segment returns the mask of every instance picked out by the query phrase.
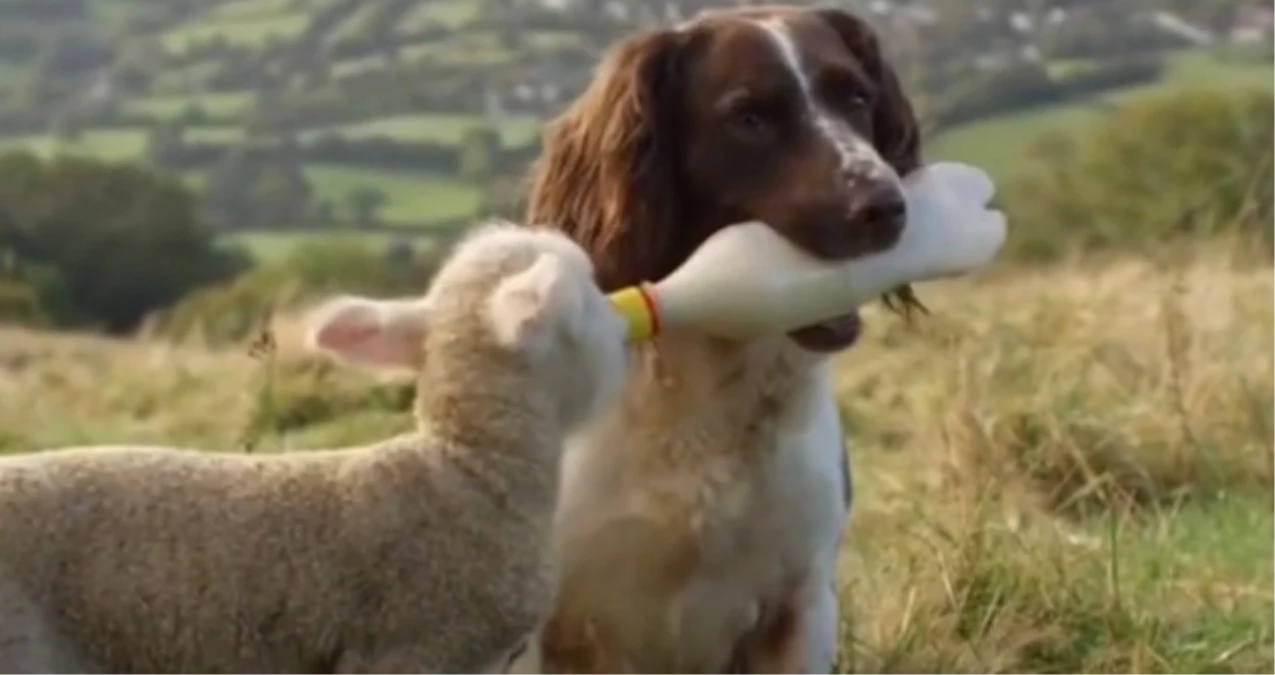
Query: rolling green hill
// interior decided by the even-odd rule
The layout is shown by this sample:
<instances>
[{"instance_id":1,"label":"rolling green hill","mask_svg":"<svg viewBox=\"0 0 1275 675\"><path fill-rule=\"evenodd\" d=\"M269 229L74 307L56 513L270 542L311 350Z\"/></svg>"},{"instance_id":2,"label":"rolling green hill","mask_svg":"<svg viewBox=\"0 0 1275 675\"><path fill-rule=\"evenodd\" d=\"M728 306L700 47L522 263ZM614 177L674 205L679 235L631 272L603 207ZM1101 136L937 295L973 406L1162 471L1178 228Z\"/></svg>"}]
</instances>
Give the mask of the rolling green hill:
<instances>
[{"instance_id":1,"label":"rolling green hill","mask_svg":"<svg viewBox=\"0 0 1275 675\"><path fill-rule=\"evenodd\" d=\"M956 159L978 165L1001 177L1011 175L1033 139L1047 133L1077 133L1124 101L1173 87L1215 86L1225 88L1247 86L1272 86L1275 70L1270 62L1262 63L1228 61L1206 51L1197 50L1178 53L1169 58L1165 75L1160 82L1123 88L1061 104L989 117L942 131L931 140L927 155L933 159Z\"/></svg>"},{"instance_id":2,"label":"rolling green hill","mask_svg":"<svg viewBox=\"0 0 1275 675\"><path fill-rule=\"evenodd\" d=\"M587 77L603 48L634 27L634 22L580 9L573 14L506 0L0 0L0 149L25 148L41 154L84 153L111 159L152 161L202 187L218 169L217 158L230 151L255 151L287 141L293 149L282 162L298 162L311 194L291 198L319 200L336 226L352 224L351 200L370 188L382 193L377 222L418 233L456 226L486 210L484 186L495 176L516 173L534 153L541 121L561 105L564 93ZM1160 79L942 128L930 141L929 157L959 159L984 166L1001 177L1011 174L1031 140L1043 132L1079 130L1125 98L1178 84L1271 84L1271 62L1227 60L1199 49L1172 54ZM294 241L299 235L276 236L255 232L239 236L244 241ZM1085 67L1086 61L1073 59L1049 64L1053 73ZM698 0L685 7L719 4L714 0Z\"/></svg>"}]
</instances>

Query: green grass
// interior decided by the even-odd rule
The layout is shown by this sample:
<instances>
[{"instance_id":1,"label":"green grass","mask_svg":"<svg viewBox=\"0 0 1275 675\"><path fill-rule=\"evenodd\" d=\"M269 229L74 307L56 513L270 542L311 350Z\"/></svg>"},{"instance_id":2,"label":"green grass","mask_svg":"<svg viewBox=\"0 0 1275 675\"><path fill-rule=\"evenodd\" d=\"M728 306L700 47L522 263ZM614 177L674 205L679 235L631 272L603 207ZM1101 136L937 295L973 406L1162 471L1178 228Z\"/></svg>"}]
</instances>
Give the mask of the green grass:
<instances>
[{"instance_id":1,"label":"green grass","mask_svg":"<svg viewBox=\"0 0 1275 675\"><path fill-rule=\"evenodd\" d=\"M384 191L390 200L380 214L386 222L427 225L441 221L470 218L477 212L481 198L480 190L472 184L452 178L415 172L378 171L331 165L309 165L304 171L318 192L334 202L343 214L345 196L352 190L359 187L370 187Z\"/></svg>"},{"instance_id":2,"label":"green grass","mask_svg":"<svg viewBox=\"0 0 1275 675\"><path fill-rule=\"evenodd\" d=\"M147 4L128 0L91 0L87 4L88 15L96 22L114 27L123 26L136 17L147 15Z\"/></svg>"},{"instance_id":3,"label":"green grass","mask_svg":"<svg viewBox=\"0 0 1275 675\"><path fill-rule=\"evenodd\" d=\"M1029 143L1042 134L1052 131L1076 131L1099 119L1103 112L1091 103L1077 103L1011 113L967 123L941 133L929 142L928 153L930 159L960 160L976 165L999 177L1003 177L1013 172L1014 167L1022 161Z\"/></svg>"},{"instance_id":4,"label":"green grass","mask_svg":"<svg viewBox=\"0 0 1275 675\"><path fill-rule=\"evenodd\" d=\"M1169 59L1168 68L1168 79L1175 84L1197 85L1204 84L1226 87L1257 86L1272 86L1272 73L1275 68L1270 61L1227 60L1219 58L1206 50L1191 50L1178 53Z\"/></svg>"},{"instance_id":5,"label":"green grass","mask_svg":"<svg viewBox=\"0 0 1275 675\"><path fill-rule=\"evenodd\" d=\"M457 27L465 25L477 17L480 4L474 0L428 0L418 4L415 8L407 13L400 25L400 30L406 32L419 29L432 23L437 23L452 27Z\"/></svg>"},{"instance_id":6,"label":"green grass","mask_svg":"<svg viewBox=\"0 0 1275 675\"><path fill-rule=\"evenodd\" d=\"M244 129L240 127L228 126L194 126L185 128L184 136L187 141L195 142L228 144L242 140L244 136Z\"/></svg>"},{"instance_id":7,"label":"green grass","mask_svg":"<svg viewBox=\"0 0 1275 675\"><path fill-rule=\"evenodd\" d=\"M151 92L151 96L137 97L140 101L146 101L153 97L168 98L188 98L192 96L192 91L201 91L209 88L212 79L218 71L219 65L217 61L206 59L183 66L174 66L158 71L155 75ZM211 94L218 97L223 94Z\"/></svg>"},{"instance_id":8,"label":"green grass","mask_svg":"<svg viewBox=\"0 0 1275 675\"><path fill-rule=\"evenodd\" d=\"M256 47L272 38L284 40L294 38L303 32L309 17L304 13L294 13L242 20L208 20L192 22L169 31L162 36L163 43L166 49L174 53L182 53L193 44L220 37L232 44L250 47Z\"/></svg>"},{"instance_id":9,"label":"green grass","mask_svg":"<svg viewBox=\"0 0 1275 675\"><path fill-rule=\"evenodd\" d=\"M196 104L204 108L208 114L220 117L239 116L254 103L255 93L247 91L213 92L195 94L170 94L131 99L124 106L130 111L152 115L163 119L174 118L183 114L189 105Z\"/></svg>"},{"instance_id":10,"label":"green grass","mask_svg":"<svg viewBox=\"0 0 1275 675\"><path fill-rule=\"evenodd\" d=\"M340 43L350 39L356 39L363 36L374 17L376 10L374 3L364 3L356 7L328 31L323 37L323 41L330 45Z\"/></svg>"},{"instance_id":11,"label":"green grass","mask_svg":"<svg viewBox=\"0 0 1275 675\"><path fill-rule=\"evenodd\" d=\"M377 54L358 58L341 60L334 63L331 68L332 74L337 77L346 77L368 71L378 70L387 67L390 62L386 56Z\"/></svg>"},{"instance_id":12,"label":"green grass","mask_svg":"<svg viewBox=\"0 0 1275 675\"><path fill-rule=\"evenodd\" d=\"M430 113L388 117L322 130L342 133L348 137L355 138L377 135L383 135L406 141L427 141L443 143L458 143L468 129L485 123L481 118L473 115ZM540 121L531 116L517 115L502 120L496 125L501 137L502 143L508 146L522 145L536 138L539 132ZM314 130L309 135L317 134L320 130Z\"/></svg>"},{"instance_id":13,"label":"green grass","mask_svg":"<svg viewBox=\"0 0 1275 675\"><path fill-rule=\"evenodd\" d=\"M434 224L459 219L470 219L476 214L481 198L480 189L473 184L450 177L420 172L405 172L368 169L344 165L308 164L304 170L318 197L329 200L335 207L338 221L351 218L345 202L350 190L367 186L386 192L388 200L380 215L383 221L393 224L424 226L420 234L427 237ZM202 190L207 177L205 172L188 172L182 176L183 182L193 190ZM279 235L272 233L265 238L296 238L291 232Z\"/></svg>"},{"instance_id":14,"label":"green grass","mask_svg":"<svg viewBox=\"0 0 1275 675\"><path fill-rule=\"evenodd\" d=\"M0 149L26 149L43 156L49 156L57 154L72 154L87 155L109 160L128 160L142 157L145 146L146 133L139 129L98 129L85 131L76 143L64 143L49 134L18 136L0 138Z\"/></svg>"},{"instance_id":15,"label":"green grass","mask_svg":"<svg viewBox=\"0 0 1275 675\"><path fill-rule=\"evenodd\" d=\"M90 156L108 160L137 160L143 157L147 133L141 129L91 129L84 132L76 143L62 142L50 134L0 137L0 150L11 149L26 149L46 157L58 154L73 154ZM237 127L219 126L188 127L185 131L186 139L193 141L219 143L229 143L243 138L243 130Z\"/></svg>"},{"instance_id":16,"label":"green grass","mask_svg":"<svg viewBox=\"0 0 1275 675\"><path fill-rule=\"evenodd\" d=\"M1240 493L1224 494L1212 502L1168 510L1162 514L1167 526L1142 531L1140 541L1129 553L1130 560L1138 565L1153 568L1158 565L1167 567L1178 564L1190 567L1212 569L1230 576L1249 579L1257 586L1275 586L1275 568L1270 563L1275 557L1275 512L1259 503L1265 495ZM1137 559L1139 555L1157 549L1171 549L1183 552L1172 561L1157 560L1154 554Z\"/></svg>"},{"instance_id":17,"label":"green grass","mask_svg":"<svg viewBox=\"0 0 1275 675\"><path fill-rule=\"evenodd\" d=\"M395 235L383 233L365 233L356 231L340 232L306 232L248 232L225 236L227 242L243 246L260 262L268 263L284 257L300 244L317 241L330 241L349 242L375 248L383 248L393 241L407 237L414 241L428 242L431 236L426 233Z\"/></svg>"},{"instance_id":18,"label":"green grass","mask_svg":"<svg viewBox=\"0 0 1275 675\"><path fill-rule=\"evenodd\" d=\"M208 13L209 18L222 21L245 21L272 18L291 13L290 0L232 0L214 6Z\"/></svg>"},{"instance_id":19,"label":"green grass","mask_svg":"<svg viewBox=\"0 0 1275 675\"><path fill-rule=\"evenodd\" d=\"M1271 673L1275 614L1272 449L1272 278L1270 268L1244 269L1203 241L1198 258L1171 270L1144 257L1009 271L1000 277L929 284L920 291L936 312L912 324L885 315L878 306L864 307L870 328L856 348L836 357L836 386L855 463L856 503L838 559L838 585L843 606L838 672L917 673ZM373 441L412 428L410 401L395 394L406 385L351 368L320 368L300 349L307 326L303 307L285 307L271 317L276 358L258 361L245 346L218 349L0 328L0 453L83 443L150 443L231 450L244 438L258 440L258 452ZM1165 303L1177 303L1189 322L1164 323ZM1164 346L1175 339L1190 346L1189 358L1175 356ZM1062 508L1061 497L1086 509Z\"/></svg>"},{"instance_id":20,"label":"green grass","mask_svg":"<svg viewBox=\"0 0 1275 675\"><path fill-rule=\"evenodd\" d=\"M1191 50L1174 55L1168 61L1164 78L1160 82L1126 88L1060 105L1009 113L975 121L942 132L929 141L929 159L953 159L975 164L1002 178L1011 175L1024 158L1030 143L1041 135L1049 132L1078 133L1102 117L1111 106L1120 102L1173 87L1206 85L1224 88L1251 86L1271 86L1275 70L1270 63L1264 63L1222 60L1205 51Z\"/></svg>"},{"instance_id":21,"label":"green grass","mask_svg":"<svg viewBox=\"0 0 1275 675\"><path fill-rule=\"evenodd\" d=\"M304 171L318 193L336 204L339 214L345 214L345 200L348 193L357 187L372 187L384 191L390 200L380 215L386 222L422 225L473 217L480 205L481 192L478 186L455 178L420 172L381 171L341 165L307 165ZM62 143L49 134L18 136L0 138L0 149L28 149L42 156L61 154L81 154L113 160L136 160L143 156L146 134L138 129L87 130L78 143ZM188 127L186 137L192 141L230 143L243 138L240 127ZM195 189L201 187L204 177L199 171L182 176L185 183Z\"/></svg>"},{"instance_id":22,"label":"green grass","mask_svg":"<svg viewBox=\"0 0 1275 675\"><path fill-rule=\"evenodd\" d=\"M557 31L541 30L528 33L525 37L527 44L534 49L554 50L564 47L576 46L582 43L582 37L579 32L561 30Z\"/></svg>"},{"instance_id":23,"label":"green grass","mask_svg":"<svg viewBox=\"0 0 1275 675\"><path fill-rule=\"evenodd\" d=\"M501 39L499 35L489 31L467 31L458 33L446 40L408 45L401 50L401 57L407 61L421 61L437 66L441 65L457 67L479 67L511 64L525 56L511 49Z\"/></svg>"},{"instance_id":24,"label":"green grass","mask_svg":"<svg viewBox=\"0 0 1275 675\"><path fill-rule=\"evenodd\" d=\"M29 72L29 65L8 60L0 60L0 84L6 84L18 81Z\"/></svg>"}]
</instances>

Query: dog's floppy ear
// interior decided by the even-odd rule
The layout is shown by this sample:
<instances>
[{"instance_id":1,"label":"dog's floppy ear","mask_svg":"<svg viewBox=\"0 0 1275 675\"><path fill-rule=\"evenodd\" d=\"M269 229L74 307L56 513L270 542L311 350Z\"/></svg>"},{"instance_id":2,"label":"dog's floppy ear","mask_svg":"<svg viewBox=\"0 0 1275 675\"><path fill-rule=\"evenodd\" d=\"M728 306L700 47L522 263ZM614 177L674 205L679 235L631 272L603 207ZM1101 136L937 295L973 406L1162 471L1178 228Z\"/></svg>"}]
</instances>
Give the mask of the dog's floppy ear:
<instances>
[{"instance_id":1,"label":"dog's floppy ear","mask_svg":"<svg viewBox=\"0 0 1275 675\"><path fill-rule=\"evenodd\" d=\"M853 53L876 84L878 91L872 114L874 146L901 176L908 174L922 165L919 123L909 99L903 89L897 74L884 57L877 34L864 20L844 10L824 9L819 12L823 19L836 31L847 48Z\"/></svg>"},{"instance_id":2,"label":"dog's floppy ear","mask_svg":"<svg viewBox=\"0 0 1275 675\"><path fill-rule=\"evenodd\" d=\"M542 156L532 173L527 222L561 229L586 249L596 263L598 282L606 289L659 278L671 271L674 239L681 231L681 213L675 157L678 129L675 104L680 77L677 64L683 36L675 31L662 30L641 34L619 45L605 57L588 89L546 130Z\"/></svg>"}]
</instances>

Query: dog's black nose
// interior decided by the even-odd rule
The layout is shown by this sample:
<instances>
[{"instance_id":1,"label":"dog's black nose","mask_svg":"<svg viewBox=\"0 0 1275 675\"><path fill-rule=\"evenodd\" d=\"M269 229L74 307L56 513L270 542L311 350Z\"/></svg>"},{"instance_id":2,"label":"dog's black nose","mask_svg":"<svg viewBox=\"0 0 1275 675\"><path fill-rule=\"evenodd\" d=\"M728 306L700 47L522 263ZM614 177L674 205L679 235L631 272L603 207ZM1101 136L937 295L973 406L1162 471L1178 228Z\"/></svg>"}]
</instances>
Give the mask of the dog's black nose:
<instances>
[{"instance_id":1,"label":"dog's black nose","mask_svg":"<svg viewBox=\"0 0 1275 675\"><path fill-rule=\"evenodd\" d=\"M886 247L892 246L897 240L905 224L907 211L903 195L899 186L892 181L880 180L865 186L858 191L851 204L850 217L855 226L868 232L873 240L880 245Z\"/></svg>"}]
</instances>

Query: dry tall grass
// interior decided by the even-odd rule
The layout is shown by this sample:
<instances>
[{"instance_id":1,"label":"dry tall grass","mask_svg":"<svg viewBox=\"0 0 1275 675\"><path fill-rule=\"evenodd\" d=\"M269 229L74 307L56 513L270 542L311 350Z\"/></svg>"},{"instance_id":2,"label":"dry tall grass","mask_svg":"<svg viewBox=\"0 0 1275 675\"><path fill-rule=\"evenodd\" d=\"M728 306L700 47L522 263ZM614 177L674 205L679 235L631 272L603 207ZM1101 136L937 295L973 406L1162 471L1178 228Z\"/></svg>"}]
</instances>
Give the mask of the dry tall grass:
<instances>
[{"instance_id":1,"label":"dry tall grass","mask_svg":"<svg viewBox=\"0 0 1275 675\"><path fill-rule=\"evenodd\" d=\"M846 607L842 669L871 672L1271 672L1273 660L1273 451L1272 270L1236 268L1220 255L1208 255L1166 270L1144 261L1016 274L983 283L947 283L921 292L935 314L910 327L897 319L874 314L865 344L843 357L840 383L856 466L857 504L843 561ZM0 449L17 450L69 443L131 441L268 449L360 441L405 429L409 390L300 358L286 341L270 356L9 330L0 332Z\"/></svg>"}]
</instances>

